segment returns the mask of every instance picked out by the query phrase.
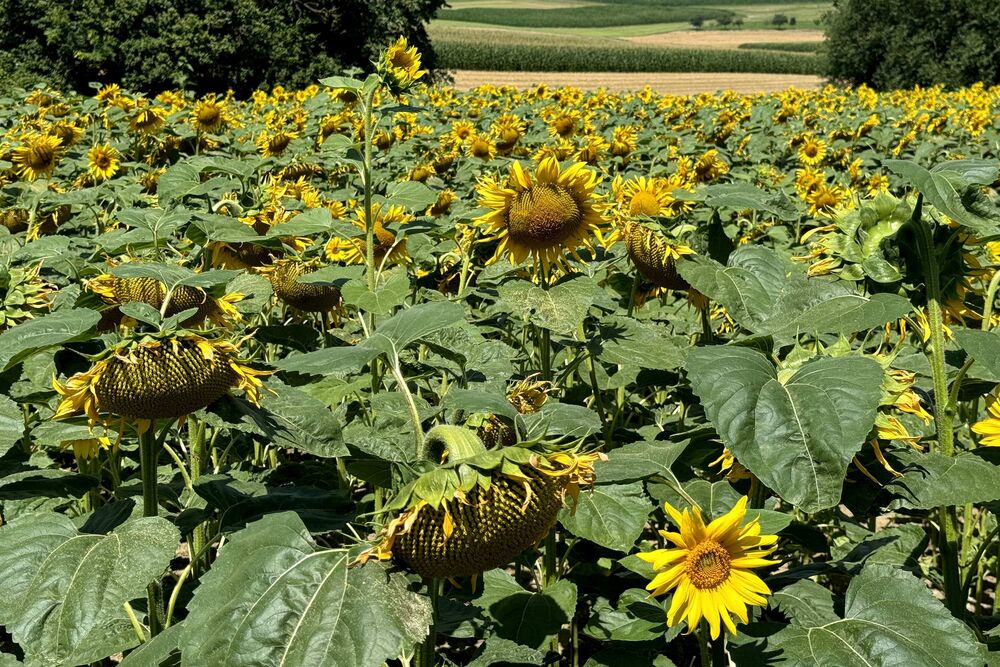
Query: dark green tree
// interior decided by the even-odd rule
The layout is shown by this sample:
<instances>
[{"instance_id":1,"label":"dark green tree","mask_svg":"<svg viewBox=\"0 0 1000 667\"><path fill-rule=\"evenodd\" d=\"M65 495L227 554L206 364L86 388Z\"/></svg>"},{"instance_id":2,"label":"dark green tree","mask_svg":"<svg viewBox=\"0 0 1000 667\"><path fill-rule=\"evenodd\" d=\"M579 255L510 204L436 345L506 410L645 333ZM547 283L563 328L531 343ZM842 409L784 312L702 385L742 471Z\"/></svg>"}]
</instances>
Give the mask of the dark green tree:
<instances>
[{"instance_id":1,"label":"dark green tree","mask_svg":"<svg viewBox=\"0 0 1000 667\"><path fill-rule=\"evenodd\" d=\"M949 87L958 87L982 81L988 84L1000 83L1000 17L995 0L834 0L834 10L826 18L828 73L833 80L856 85L867 84L879 90L943 84Z\"/></svg>"},{"instance_id":2,"label":"dark green tree","mask_svg":"<svg viewBox=\"0 0 1000 667\"><path fill-rule=\"evenodd\" d=\"M305 85L349 67L371 68L371 62L382 48L402 34L423 52L426 65L433 67L433 54L424 26L445 0L0 0L0 87L42 81L86 91L90 82L116 82L132 89L153 92L182 86L200 92L233 90L242 96L259 87Z\"/></svg>"}]
</instances>

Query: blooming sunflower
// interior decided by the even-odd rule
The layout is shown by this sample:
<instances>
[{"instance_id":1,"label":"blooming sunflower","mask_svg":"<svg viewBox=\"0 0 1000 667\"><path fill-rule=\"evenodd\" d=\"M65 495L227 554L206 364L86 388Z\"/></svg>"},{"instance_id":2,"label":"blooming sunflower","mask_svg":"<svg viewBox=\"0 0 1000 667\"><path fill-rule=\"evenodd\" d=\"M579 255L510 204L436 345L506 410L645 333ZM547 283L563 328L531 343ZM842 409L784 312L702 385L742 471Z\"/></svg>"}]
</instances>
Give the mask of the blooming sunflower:
<instances>
[{"instance_id":1,"label":"blooming sunflower","mask_svg":"<svg viewBox=\"0 0 1000 667\"><path fill-rule=\"evenodd\" d=\"M88 154L88 173L98 182L110 179L117 173L120 165L120 155L118 151L107 143L96 145L89 149Z\"/></svg>"},{"instance_id":2,"label":"blooming sunflower","mask_svg":"<svg viewBox=\"0 0 1000 667\"><path fill-rule=\"evenodd\" d=\"M386 228L387 224L403 224L413 219L401 205L391 205L383 209L380 203L373 203L372 210L374 221L374 231L375 245L373 252L376 265L393 264L409 261L405 240L397 241L395 233ZM347 238L336 236L329 240L324 250L327 261L351 264L360 264L366 262L366 239L362 236ZM356 217L353 224L361 230L366 230L366 215L363 208L358 208L355 212Z\"/></svg>"},{"instance_id":3,"label":"blooming sunflower","mask_svg":"<svg viewBox=\"0 0 1000 667\"><path fill-rule=\"evenodd\" d=\"M396 89L405 90L426 74L426 70L421 70L421 56L415 47L408 46L407 40L403 37L400 38L384 52L379 67L391 77Z\"/></svg>"},{"instance_id":4,"label":"blooming sunflower","mask_svg":"<svg viewBox=\"0 0 1000 667\"><path fill-rule=\"evenodd\" d=\"M973 424L972 429L973 432L983 436L979 443L981 446L1000 446L1000 398L996 389L987 397L987 417Z\"/></svg>"},{"instance_id":5,"label":"blooming sunflower","mask_svg":"<svg viewBox=\"0 0 1000 667\"><path fill-rule=\"evenodd\" d=\"M820 139L810 135L804 138L799 147L798 154L799 161L806 165L811 166L818 165L826 155L827 151L826 143Z\"/></svg>"},{"instance_id":6,"label":"blooming sunflower","mask_svg":"<svg viewBox=\"0 0 1000 667\"><path fill-rule=\"evenodd\" d=\"M685 618L689 632L695 629L702 618L707 620L712 638L718 638L722 624L734 635L737 631L731 615L736 615L743 624L748 623L747 606L763 606L771 590L751 569L773 565L778 562L767 558L776 547L777 535L760 535L759 516L743 525L748 498L743 496L730 512L714 520L706 526L698 508L681 512L668 503L663 506L680 532L660 531L661 535L676 546L638 554L639 558L651 564L656 574L646 588L656 597L674 589L672 602L667 614L667 625L673 627Z\"/></svg>"},{"instance_id":7,"label":"blooming sunflower","mask_svg":"<svg viewBox=\"0 0 1000 667\"><path fill-rule=\"evenodd\" d=\"M16 172L26 180L33 181L42 176L47 176L51 174L58 162L60 156L61 140L57 137L45 134L32 133L22 137L22 145L14 149L12 160Z\"/></svg>"},{"instance_id":8,"label":"blooming sunflower","mask_svg":"<svg viewBox=\"0 0 1000 667\"><path fill-rule=\"evenodd\" d=\"M481 180L477 189L480 205L493 210L474 221L488 227L492 238L500 241L492 262L505 255L516 265L532 256L536 268L540 263L544 275L548 275L551 266L565 267L564 250L579 260L577 249L583 247L593 250L592 235L599 239L604 220L593 195L600 178L582 163L575 163L561 170L557 160L550 157L542 160L533 175L525 171L519 162L513 162L507 179L502 182L490 177Z\"/></svg>"},{"instance_id":9,"label":"blooming sunflower","mask_svg":"<svg viewBox=\"0 0 1000 667\"><path fill-rule=\"evenodd\" d=\"M197 131L205 133L215 133L227 123L228 109L225 103L217 100L216 95L210 94L195 104L190 121L192 125Z\"/></svg>"},{"instance_id":10,"label":"blooming sunflower","mask_svg":"<svg viewBox=\"0 0 1000 667\"><path fill-rule=\"evenodd\" d=\"M155 133L163 126L166 113L159 107L141 107L130 119L130 127L134 131L146 134L151 134Z\"/></svg>"},{"instance_id":11,"label":"blooming sunflower","mask_svg":"<svg viewBox=\"0 0 1000 667\"><path fill-rule=\"evenodd\" d=\"M713 182L729 172L729 164L719 156L717 149L712 149L705 152L695 163L693 167L693 174L695 182L704 183Z\"/></svg>"},{"instance_id":12,"label":"blooming sunflower","mask_svg":"<svg viewBox=\"0 0 1000 667\"><path fill-rule=\"evenodd\" d=\"M630 215L637 216L641 215L647 216L670 215L673 211L672 205L675 199L667 182L661 179L639 177L634 179L630 179L617 187L613 185L617 200L622 202Z\"/></svg>"}]
</instances>

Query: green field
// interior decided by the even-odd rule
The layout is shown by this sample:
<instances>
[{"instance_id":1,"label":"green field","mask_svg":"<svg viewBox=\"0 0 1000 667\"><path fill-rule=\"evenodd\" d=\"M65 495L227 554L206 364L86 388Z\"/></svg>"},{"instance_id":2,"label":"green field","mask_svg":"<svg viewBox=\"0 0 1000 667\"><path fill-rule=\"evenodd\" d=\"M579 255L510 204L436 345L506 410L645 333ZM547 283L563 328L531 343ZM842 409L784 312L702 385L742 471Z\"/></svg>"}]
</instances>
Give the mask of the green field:
<instances>
[{"instance_id":1,"label":"green field","mask_svg":"<svg viewBox=\"0 0 1000 667\"><path fill-rule=\"evenodd\" d=\"M821 45L813 41L823 16L832 6L830 2L719 0L649 0L640 4L638 0L454 0L428 27L443 67L450 69L487 69L565 71L718 71L816 74L823 72ZM779 13L795 23L777 27L772 20ZM783 39L761 39L761 30L774 35ZM540 33L545 35L544 44L549 50L539 46ZM670 33L682 33L676 44ZM790 37L803 30L801 41Z\"/></svg>"}]
</instances>

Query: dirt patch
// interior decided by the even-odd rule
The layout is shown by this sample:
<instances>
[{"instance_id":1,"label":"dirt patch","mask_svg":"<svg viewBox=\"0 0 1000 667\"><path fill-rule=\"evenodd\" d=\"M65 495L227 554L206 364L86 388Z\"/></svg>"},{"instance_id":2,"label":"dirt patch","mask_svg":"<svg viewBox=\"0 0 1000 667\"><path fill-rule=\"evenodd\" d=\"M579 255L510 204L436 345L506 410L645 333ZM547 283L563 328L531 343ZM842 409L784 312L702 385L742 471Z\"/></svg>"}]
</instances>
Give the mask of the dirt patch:
<instances>
[{"instance_id":1,"label":"dirt patch","mask_svg":"<svg viewBox=\"0 0 1000 667\"><path fill-rule=\"evenodd\" d=\"M467 90L483 84L510 85L520 88L528 88L543 82L551 86L569 86L592 90L602 87L612 91L636 90L648 85L660 93L679 95L692 95L723 90L731 90L741 93L766 93L780 91L790 88L818 89L825 83L821 77L804 75L723 73L659 73L555 72L514 72L467 70L453 71L456 89Z\"/></svg>"},{"instance_id":2,"label":"dirt patch","mask_svg":"<svg viewBox=\"0 0 1000 667\"><path fill-rule=\"evenodd\" d=\"M733 49L743 44L760 43L777 43L820 42L824 40L824 32L817 30L718 30L692 31L685 30L628 38L626 40L634 43L652 46L680 48Z\"/></svg>"}]
</instances>

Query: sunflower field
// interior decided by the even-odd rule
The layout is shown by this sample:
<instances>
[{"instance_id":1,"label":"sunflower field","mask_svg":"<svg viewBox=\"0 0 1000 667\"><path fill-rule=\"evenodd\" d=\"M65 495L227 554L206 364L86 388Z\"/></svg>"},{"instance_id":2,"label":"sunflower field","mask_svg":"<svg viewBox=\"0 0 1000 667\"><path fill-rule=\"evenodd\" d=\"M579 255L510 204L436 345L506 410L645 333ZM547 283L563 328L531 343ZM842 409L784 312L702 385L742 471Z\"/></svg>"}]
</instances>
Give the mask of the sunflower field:
<instances>
[{"instance_id":1,"label":"sunflower field","mask_svg":"<svg viewBox=\"0 0 1000 667\"><path fill-rule=\"evenodd\" d=\"M1000 315L995 304L1000 277L1000 88L789 90L779 94L679 96L484 86L467 93L427 84L419 53L400 39L364 80L333 76L301 90L143 96L108 84L89 97L40 88L0 99L0 666L313 666L556 665L579 667L782 665L949 667L1000 664L1000 448Z\"/></svg>"}]
</instances>

